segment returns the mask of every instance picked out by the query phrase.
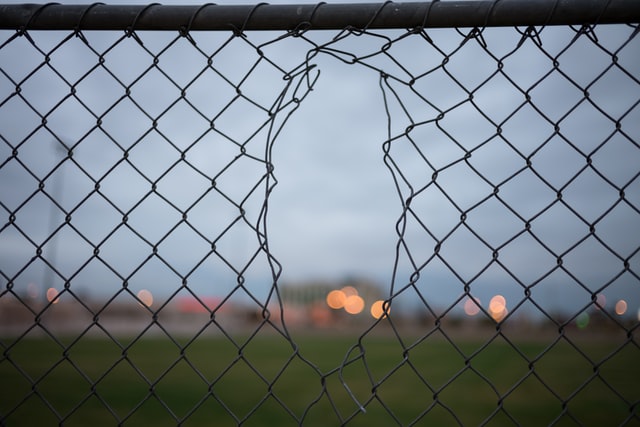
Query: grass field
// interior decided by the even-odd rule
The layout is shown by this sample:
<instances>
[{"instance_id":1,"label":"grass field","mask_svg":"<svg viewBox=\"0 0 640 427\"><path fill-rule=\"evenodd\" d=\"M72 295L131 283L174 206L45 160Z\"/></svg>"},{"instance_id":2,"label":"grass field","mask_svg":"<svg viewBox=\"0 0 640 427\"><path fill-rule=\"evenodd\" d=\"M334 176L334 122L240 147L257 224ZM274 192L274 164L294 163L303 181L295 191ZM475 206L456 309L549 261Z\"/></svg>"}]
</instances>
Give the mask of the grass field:
<instances>
[{"instance_id":1,"label":"grass field","mask_svg":"<svg viewBox=\"0 0 640 427\"><path fill-rule=\"evenodd\" d=\"M296 340L302 356L313 363L313 367L294 355L290 343L278 336L256 337L240 351L225 337L209 337L178 345L167 339L146 339L132 343L119 341L126 351L110 340L84 338L66 350L50 339L28 339L11 346L0 361L0 426L29 426L63 425L83 426L137 425L170 426L182 421L187 426L228 426L240 424L251 426L296 426L334 426L347 419L350 426L431 425L478 425L495 413L488 425L560 425L621 425L630 417L629 425L640 425L640 349L631 342L609 356L621 343L580 342L580 352L563 340L539 357L550 343L520 341L516 352L505 340L496 339L466 363L465 358L443 338L416 343L403 357L403 348L394 337L366 337L363 342L364 356L358 347L349 352L356 340L351 336L303 336ZM468 338L457 345L468 358L484 344ZM342 371L336 370L346 358L348 362ZM5 349L12 341L0 338ZM585 356L599 364L596 370Z\"/></svg>"}]
</instances>

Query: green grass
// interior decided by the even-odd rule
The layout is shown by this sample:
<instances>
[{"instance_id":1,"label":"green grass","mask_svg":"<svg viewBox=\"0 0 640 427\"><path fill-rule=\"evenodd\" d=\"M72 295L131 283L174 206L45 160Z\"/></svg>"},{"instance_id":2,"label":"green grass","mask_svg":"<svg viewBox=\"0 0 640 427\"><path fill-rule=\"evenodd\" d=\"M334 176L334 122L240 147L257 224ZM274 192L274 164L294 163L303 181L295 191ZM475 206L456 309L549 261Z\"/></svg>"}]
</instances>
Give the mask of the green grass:
<instances>
[{"instance_id":1,"label":"green grass","mask_svg":"<svg viewBox=\"0 0 640 427\"><path fill-rule=\"evenodd\" d=\"M167 339L146 339L134 342L84 338L65 349L51 339L23 339L16 343L0 338L5 350L0 362L0 425L19 426L69 425L98 427L118 424L168 426L183 421L185 426L226 425L271 426L294 426L302 419L305 426L333 426L347 419L350 426L429 425L479 425L492 416L488 425L547 425L557 421L557 425L620 425L635 411L636 417L627 425L640 425L640 409L632 406L640 400L640 349L631 342L615 352L621 343L580 342L579 351L563 340L545 352L549 343L518 341L518 352L500 338L488 344L468 339L457 343L458 350L443 338L404 343L407 353L395 338L380 336L364 337L363 347L350 350L356 341L354 337L323 335L296 338L301 354L310 364L294 354L291 345L279 336L255 337L240 350L225 337L209 337L178 345ZM589 358L598 364L595 370Z\"/></svg>"}]
</instances>

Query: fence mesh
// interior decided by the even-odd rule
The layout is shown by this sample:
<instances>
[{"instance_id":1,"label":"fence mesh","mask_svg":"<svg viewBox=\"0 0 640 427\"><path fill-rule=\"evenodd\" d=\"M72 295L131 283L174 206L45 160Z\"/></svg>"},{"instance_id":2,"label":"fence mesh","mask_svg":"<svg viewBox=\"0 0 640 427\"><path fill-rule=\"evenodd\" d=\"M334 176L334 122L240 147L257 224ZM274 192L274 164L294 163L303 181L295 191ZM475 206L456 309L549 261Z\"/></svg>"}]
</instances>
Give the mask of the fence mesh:
<instances>
[{"instance_id":1,"label":"fence mesh","mask_svg":"<svg viewBox=\"0 0 640 427\"><path fill-rule=\"evenodd\" d=\"M638 343L640 191L640 66L638 24L503 28L379 30L349 27L337 32L315 31L307 26L280 32L254 32L136 31L134 24L120 32L72 31L4 31L0 48L0 205L4 219L0 232L0 330L2 390L0 425L112 423L334 425L485 425L634 425L640 423L640 348ZM281 290L287 264L271 248L269 204L277 190L277 144L321 85L323 67L339 66L378 78L378 85L354 96L377 101L378 113L387 119L378 144L395 189L394 252L376 319L350 316L312 300L306 334L300 331ZM338 334L324 333L331 321L349 329ZM337 224L305 224L323 231ZM338 345L337 358L323 353ZM347 134L344 145L357 140Z\"/></svg>"}]
</instances>

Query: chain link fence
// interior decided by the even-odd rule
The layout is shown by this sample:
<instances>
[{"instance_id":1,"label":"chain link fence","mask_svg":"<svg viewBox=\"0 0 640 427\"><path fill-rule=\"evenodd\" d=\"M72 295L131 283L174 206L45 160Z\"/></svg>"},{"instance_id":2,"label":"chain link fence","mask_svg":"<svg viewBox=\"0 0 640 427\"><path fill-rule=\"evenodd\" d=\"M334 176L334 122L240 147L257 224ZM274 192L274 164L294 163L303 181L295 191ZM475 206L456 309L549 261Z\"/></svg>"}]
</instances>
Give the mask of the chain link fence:
<instances>
[{"instance_id":1,"label":"chain link fence","mask_svg":"<svg viewBox=\"0 0 640 427\"><path fill-rule=\"evenodd\" d=\"M637 337L640 318L640 45L637 6L629 2L444 2L366 5L147 7L5 5L0 36L0 379L0 425L431 425L640 425L640 349ZM286 273L306 263L327 271L344 263L364 278L295 285ZM304 163L286 151L293 148L313 153ZM372 170L385 169L386 184L373 178ZM311 200L309 211L300 215L301 199ZM313 104L325 92L334 103ZM325 186L342 195L335 200L322 191Z\"/></svg>"}]
</instances>

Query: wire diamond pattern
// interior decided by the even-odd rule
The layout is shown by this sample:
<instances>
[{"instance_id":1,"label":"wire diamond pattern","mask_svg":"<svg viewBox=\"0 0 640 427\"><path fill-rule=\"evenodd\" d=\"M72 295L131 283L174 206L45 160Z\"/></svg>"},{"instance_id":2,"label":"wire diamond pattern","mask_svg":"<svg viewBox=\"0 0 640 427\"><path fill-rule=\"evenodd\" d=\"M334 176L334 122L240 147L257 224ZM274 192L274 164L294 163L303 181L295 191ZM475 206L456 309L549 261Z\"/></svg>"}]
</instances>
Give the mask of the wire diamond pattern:
<instances>
[{"instance_id":1,"label":"wire diamond pattern","mask_svg":"<svg viewBox=\"0 0 640 427\"><path fill-rule=\"evenodd\" d=\"M205 419L214 411L220 420L239 425L273 417L302 425L318 417L331 424L353 424L376 417L390 424L409 425L445 421L458 424L526 424L523 412L542 424L591 422L577 402L600 394L624 409L612 423L638 422L638 389L623 388L613 370L638 355L637 321L625 321L606 310L600 295L610 289L638 287L638 241L618 231L621 222L630 230L640 227L639 146L640 82L637 71L638 26L619 26L613 36L602 26L496 29L490 28L394 31L347 28L331 36L303 28L277 34L253 35L236 28L229 33L163 32L156 36L136 31L133 25L120 34L80 31L43 33L21 29L0 44L0 115L20 116L20 124L0 123L0 181L19 182L19 192L0 187L0 209L6 219L0 231L1 249L15 248L17 262L1 262L0 312L29 322L7 322L0 368L15 371L16 394L0 408L0 424L25 417L26 407L44 411L58 424L82 422L98 411L117 424L137 423L147 409L176 424ZM389 132L381 138L383 159L393 181L400 206L395 256L384 316L365 327L339 364L325 371L309 360L289 331L279 285L282 267L270 249L267 228L268 198L277 183L272 151L279 134L320 78L315 64L327 58L377 74ZM586 343L574 325L594 309L617 342L605 355ZM470 303L489 326L476 340L461 340L453 331L455 315ZM526 348L517 339L518 313L540 316L552 328L537 338L542 347ZM507 283L518 296L499 316L478 297L494 282ZM59 291L45 303L29 296L24 282L44 269L48 286ZM206 316L184 326L172 318L171 306L186 297ZM34 370L21 355L33 340L43 340L48 350L43 370ZM558 409L553 415L528 413L522 403L530 390ZM581 376L568 382L559 379L550 360L569 356ZM406 329L404 316L392 309L410 298L422 318L420 326ZM576 297L567 312L544 296L560 283ZM215 352L222 364L214 366L197 351L211 334L225 338ZM151 307L140 292L159 276L169 292ZM458 395L473 381L490 404L472 415L465 413L478 397ZM99 276L111 283L102 300L92 300L84 292ZM83 383L60 403L51 390L70 378ZM100 369L84 364L81 354L94 344L102 347ZM511 367L500 374L487 368L497 353L507 353ZM260 342L266 336L280 361L274 366L263 361ZM388 338L395 357L379 363L378 333ZM250 319L227 315L235 300L250 304ZM58 300L74 308L70 319L51 321ZM458 290L441 304L434 277ZM202 295L203 286L219 286L225 297L212 303ZM408 402L420 395L421 405L401 409L391 403L398 394ZM596 69L575 66L585 54L601 59ZM177 401L173 385L185 383L192 390ZM291 402L286 399L297 386L308 402ZM130 325L119 324L132 306L139 315ZM297 372L309 372L318 382L301 384ZM140 347L158 345L153 362ZM447 359L451 364L438 370L425 363ZM268 277L268 292L261 291L255 277ZM61 192L59 182L72 180L74 191ZM282 55L279 45L296 47L295 55ZM127 396L112 395L127 380ZM41 155L49 146L52 140L55 155ZM221 277L205 277L212 270L223 271ZM73 261L60 263L60 250ZM27 59L13 64L17 51ZM98 211L103 222L91 221ZM92 88L103 85L100 97Z\"/></svg>"}]
</instances>

